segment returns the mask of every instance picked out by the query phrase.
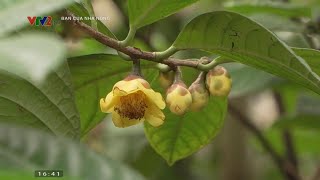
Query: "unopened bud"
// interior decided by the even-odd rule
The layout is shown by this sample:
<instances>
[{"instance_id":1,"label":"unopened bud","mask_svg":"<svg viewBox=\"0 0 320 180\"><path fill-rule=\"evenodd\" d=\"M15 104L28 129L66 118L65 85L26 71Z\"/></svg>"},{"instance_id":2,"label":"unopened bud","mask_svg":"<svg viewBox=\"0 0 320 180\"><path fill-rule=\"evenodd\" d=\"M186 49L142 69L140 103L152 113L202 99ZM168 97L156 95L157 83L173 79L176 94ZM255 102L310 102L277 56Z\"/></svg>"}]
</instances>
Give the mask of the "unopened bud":
<instances>
[{"instance_id":1,"label":"unopened bud","mask_svg":"<svg viewBox=\"0 0 320 180\"><path fill-rule=\"evenodd\" d=\"M208 72L206 78L206 84L209 91L211 95L216 96L227 96L230 92L232 84L232 80L231 80L230 76L225 68L221 66L218 66Z\"/></svg>"},{"instance_id":2,"label":"unopened bud","mask_svg":"<svg viewBox=\"0 0 320 180\"><path fill-rule=\"evenodd\" d=\"M186 86L182 81L178 81L171 85L167 91L166 102L171 112L178 115L183 115L189 108L192 102L192 98L191 94L186 87Z\"/></svg>"},{"instance_id":3,"label":"unopened bud","mask_svg":"<svg viewBox=\"0 0 320 180\"><path fill-rule=\"evenodd\" d=\"M188 88L191 94L192 98L192 103L190 107L190 110L194 111L198 111L202 109L205 105L206 106L209 100L209 93L205 86L205 83L199 79L196 80L196 81L192 83L190 87Z\"/></svg>"},{"instance_id":4,"label":"unopened bud","mask_svg":"<svg viewBox=\"0 0 320 180\"><path fill-rule=\"evenodd\" d=\"M159 74L158 79L160 84L162 88L166 89L171 86L174 80L174 72L172 71L168 71L170 72L159 72Z\"/></svg>"}]
</instances>

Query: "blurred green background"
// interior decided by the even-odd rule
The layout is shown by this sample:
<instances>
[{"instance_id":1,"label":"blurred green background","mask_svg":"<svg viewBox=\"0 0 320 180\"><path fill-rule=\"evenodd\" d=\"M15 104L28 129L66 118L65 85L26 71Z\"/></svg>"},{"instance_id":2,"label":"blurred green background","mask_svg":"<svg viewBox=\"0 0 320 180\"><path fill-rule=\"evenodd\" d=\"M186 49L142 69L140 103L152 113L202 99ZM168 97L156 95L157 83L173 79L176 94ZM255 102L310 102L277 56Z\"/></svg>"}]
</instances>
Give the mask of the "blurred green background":
<instances>
[{"instance_id":1,"label":"blurred green background","mask_svg":"<svg viewBox=\"0 0 320 180\"><path fill-rule=\"evenodd\" d=\"M30 114L23 114L17 118L8 119L8 111L13 114L17 113L7 104L5 98L0 99L0 119L9 124L0 126L0 179L33 179L34 170L47 168L67 170L72 175L82 174L81 179L139 179L143 177L149 180L210 180L214 179L225 180L268 180L293 179L282 175L269 152L265 149L250 128L242 123L243 118L252 123L262 134L280 156L285 159L292 160L288 151L292 150L302 179L320 180L320 97L306 89L282 79L256 69L236 63L224 65L230 73L233 80L233 86L229 100L229 111L223 127L213 141L199 151L184 159L176 162L173 166L169 166L165 160L152 149L145 136L142 124L124 129L115 128L109 116L106 116L104 121L98 123L102 115L93 114L91 124L87 124L87 129L80 129L85 133L90 132L81 137L81 143L67 139L54 137L45 133L26 128L17 128L11 124L17 119L33 119ZM271 0L239 0L235 1L217 0L201 0L169 17L142 28L137 32L134 46L149 51L162 51L169 47L174 41L185 24L198 15L207 12L219 10L229 10L245 15L259 23L274 33L282 40L290 46L294 47L320 49L320 4L318 0ZM76 58L83 55L104 53L117 54L115 50L106 47L75 28L58 20L64 11L51 13L55 22L60 22L50 28L25 27L12 32L8 37L14 35L18 36L26 32L48 32L59 35L66 46L65 52L67 56L72 79L65 83L75 90L75 98L79 101L78 106L88 103L85 97L92 98L88 92L96 86L81 88L82 78L103 72L107 67L98 63L86 65L85 60L76 62ZM118 39L122 40L127 36L129 26L126 0L92 0L92 5L96 16L108 18L103 22ZM184 58L188 57L199 58L203 56L215 57L214 55L195 50L189 50L177 53L176 57ZM50 74L50 80L46 80L47 84L41 86L43 91L50 91L49 84L62 83L58 79L69 72L63 70L55 75ZM183 68L184 79L189 86L196 76L196 72L190 68ZM22 83L10 75L0 75L0 89L9 81L15 84ZM154 87L157 83L156 72L146 68L144 72L145 76ZM123 78L130 69L128 63L124 61L123 72L116 75ZM13 93L18 94L18 101L28 94L21 93L16 87ZM60 93L66 97L71 96L68 90L58 88ZM11 167L23 169L22 174L10 171ZM74 109L72 105L63 107L66 114ZM117 80L107 79L108 86L114 84ZM36 127L41 125L30 121L28 126ZM76 12L78 6L70 6L69 10ZM80 128L70 123L66 127ZM80 107L80 116L89 116L90 113L83 115ZM40 106L46 106L42 98ZM37 106L31 101L29 106ZM73 133L68 134L72 137L77 137ZM42 115L50 117L45 111ZM107 94L107 92L98 92L98 94ZM29 90L34 91L26 88L20 91ZM316 63L316 69L320 68ZM50 123L55 124L54 119Z\"/></svg>"}]
</instances>

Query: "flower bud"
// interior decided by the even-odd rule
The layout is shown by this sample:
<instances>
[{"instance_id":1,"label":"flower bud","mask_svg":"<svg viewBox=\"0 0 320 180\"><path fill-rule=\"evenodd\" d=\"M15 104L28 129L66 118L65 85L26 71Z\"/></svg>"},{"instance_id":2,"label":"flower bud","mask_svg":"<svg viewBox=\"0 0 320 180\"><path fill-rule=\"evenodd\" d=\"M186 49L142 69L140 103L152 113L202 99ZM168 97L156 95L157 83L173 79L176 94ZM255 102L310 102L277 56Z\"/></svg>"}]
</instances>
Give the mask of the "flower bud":
<instances>
[{"instance_id":1,"label":"flower bud","mask_svg":"<svg viewBox=\"0 0 320 180\"><path fill-rule=\"evenodd\" d=\"M168 71L170 72L159 72L159 74L158 79L160 84L163 89L166 89L171 86L174 80L174 72L172 71Z\"/></svg>"},{"instance_id":2,"label":"flower bud","mask_svg":"<svg viewBox=\"0 0 320 180\"><path fill-rule=\"evenodd\" d=\"M178 115L183 115L189 108L192 102L192 97L185 84L181 81L178 81L171 85L167 91L167 93L166 102L171 112Z\"/></svg>"},{"instance_id":3,"label":"flower bud","mask_svg":"<svg viewBox=\"0 0 320 180\"><path fill-rule=\"evenodd\" d=\"M218 66L208 72L206 78L206 84L209 91L211 95L216 96L227 96L230 92L232 84L232 80L231 80L230 76L225 68L221 66Z\"/></svg>"},{"instance_id":4,"label":"flower bud","mask_svg":"<svg viewBox=\"0 0 320 180\"><path fill-rule=\"evenodd\" d=\"M205 86L205 83L199 79L196 80L196 81L192 83L190 87L188 88L190 93L191 93L192 99L192 103L190 107L190 110L194 111L198 111L202 109L205 105L206 106L209 100L209 93Z\"/></svg>"}]
</instances>

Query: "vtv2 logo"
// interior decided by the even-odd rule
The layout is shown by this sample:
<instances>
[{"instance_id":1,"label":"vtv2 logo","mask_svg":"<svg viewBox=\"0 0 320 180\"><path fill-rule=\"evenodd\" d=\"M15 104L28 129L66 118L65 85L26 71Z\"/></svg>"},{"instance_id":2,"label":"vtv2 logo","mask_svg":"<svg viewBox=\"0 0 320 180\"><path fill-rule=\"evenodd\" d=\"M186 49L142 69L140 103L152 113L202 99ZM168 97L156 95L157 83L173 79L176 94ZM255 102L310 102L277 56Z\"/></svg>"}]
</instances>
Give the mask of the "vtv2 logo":
<instances>
[{"instance_id":1,"label":"vtv2 logo","mask_svg":"<svg viewBox=\"0 0 320 180\"><path fill-rule=\"evenodd\" d=\"M42 17L38 16L39 17L33 16L34 17L29 16L27 17L31 26L35 25L38 26L40 25L45 26L51 26L52 24L52 17L50 16L46 16Z\"/></svg>"}]
</instances>

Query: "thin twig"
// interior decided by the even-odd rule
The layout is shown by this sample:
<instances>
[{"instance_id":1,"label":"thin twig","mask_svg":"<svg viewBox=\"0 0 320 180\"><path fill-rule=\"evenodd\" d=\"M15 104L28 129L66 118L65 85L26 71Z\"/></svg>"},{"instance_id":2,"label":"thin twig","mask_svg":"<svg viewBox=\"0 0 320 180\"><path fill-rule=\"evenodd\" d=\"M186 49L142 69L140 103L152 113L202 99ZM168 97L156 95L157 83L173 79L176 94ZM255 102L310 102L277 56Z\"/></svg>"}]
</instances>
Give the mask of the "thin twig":
<instances>
[{"instance_id":1,"label":"thin twig","mask_svg":"<svg viewBox=\"0 0 320 180\"><path fill-rule=\"evenodd\" d=\"M287 157L290 162L295 166L295 168L297 171L298 173L298 162L294 148L292 137L292 136L291 132L287 129L286 128L283 132L283 137L286 149Z\"/></svg>"},{"instance_id":2,"label":"thin twig","mask_svg":"<svg viewBox=\"0 0 320 180\"><path fill-rule=\"evenodd\" d=\"M295 173L297 176L296 177L291 175L290 173L287 173L287 179L290 180L296 180L300 179L299 175L298 162L297 156L295 150L293 142L293 140L291 132L287 129L285 128L282 133L286 154L286 160L294 167L292 167L295 172ZM274 92L274 96L279 110L280 116L282 116L286 115L286 110L280 93L276 92Z\"/></svg>"},{"instance_id":3,"label":"thin twig","mask_svg":"<svg viewBox=\"0 0 320 180\"><path fill-rule=\"evenodd\" d=\"M272 159L279 169L281 173L285 176L289 173L294 177L299 177L296 173L292 167L294 167L290 162L284 161L280 155L276 152L270 143L258 128L253 124L249 121L245 114L237 109L236 106L231 103L230 103L228 107L229 112L235 116L237 117L237 118L250 132L254 134L259 141L263 147L270 155Z\"/></svg>"}]
</instances>

